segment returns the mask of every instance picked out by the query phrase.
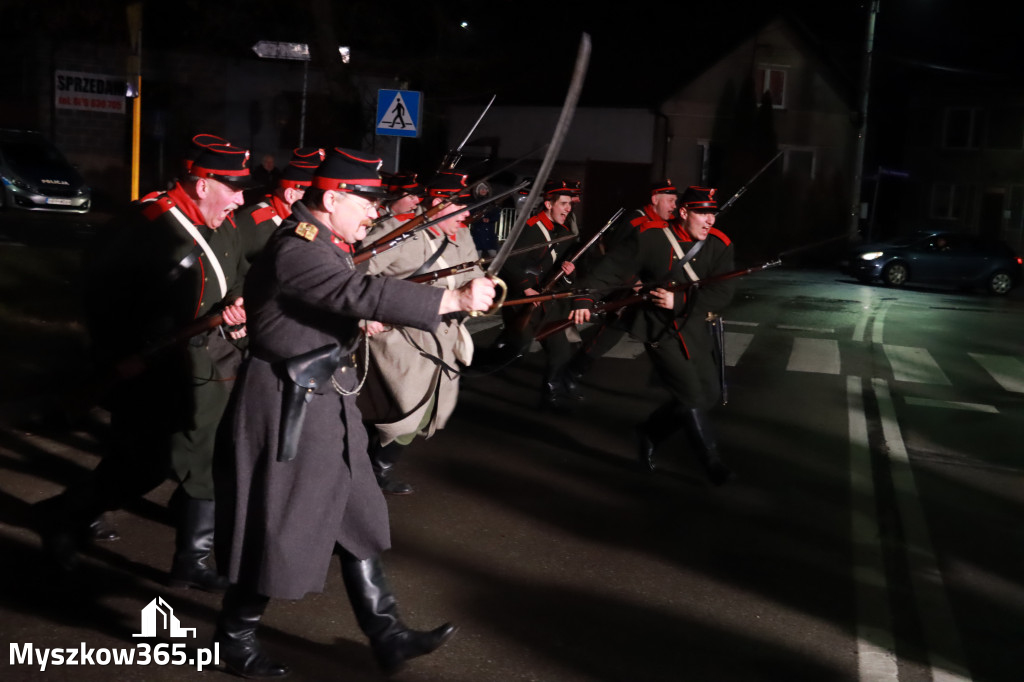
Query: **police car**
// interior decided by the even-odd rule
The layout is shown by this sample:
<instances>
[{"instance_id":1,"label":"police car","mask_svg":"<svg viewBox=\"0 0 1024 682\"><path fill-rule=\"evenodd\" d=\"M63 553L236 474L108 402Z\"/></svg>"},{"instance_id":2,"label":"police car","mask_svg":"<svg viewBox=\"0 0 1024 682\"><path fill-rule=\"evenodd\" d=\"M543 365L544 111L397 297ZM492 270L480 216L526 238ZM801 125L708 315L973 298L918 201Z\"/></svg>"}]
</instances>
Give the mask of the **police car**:
<instances>
[{"instance_id":1,"label":"police car","mask_svg":"<svg viewBox=\"0 0 1024 682\"><path fill-rule=\"evenodd\" d=\"M7 129L0 129L0 207L9 208L85 213L91 208L91 190L82 177L53 144L39 132Z\"/></svg>"}]
</instances>

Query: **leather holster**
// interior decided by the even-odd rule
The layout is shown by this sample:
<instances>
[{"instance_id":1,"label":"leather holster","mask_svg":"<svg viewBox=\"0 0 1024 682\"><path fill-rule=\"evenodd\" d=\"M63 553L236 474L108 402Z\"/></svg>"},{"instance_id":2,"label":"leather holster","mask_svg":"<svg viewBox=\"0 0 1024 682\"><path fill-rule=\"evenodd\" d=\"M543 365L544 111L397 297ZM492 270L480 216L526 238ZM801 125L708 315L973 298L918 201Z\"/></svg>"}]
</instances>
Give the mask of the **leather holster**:
<instances>
[{"instance_id":1,"label":"leather holster","mask_svg":"<svg viewBox=\"0 0 1024 682\"><path fill-rule=\"evenodd\" d=\"M281 362L285 375L282 391L282 407L278 446L277 460L281 462L291 461L295 458L305 416L307 404L312 400L314 394L321 391L341 364L342 352L339 344L333 343L286 360Z\"/></svg>"}]
</instances>

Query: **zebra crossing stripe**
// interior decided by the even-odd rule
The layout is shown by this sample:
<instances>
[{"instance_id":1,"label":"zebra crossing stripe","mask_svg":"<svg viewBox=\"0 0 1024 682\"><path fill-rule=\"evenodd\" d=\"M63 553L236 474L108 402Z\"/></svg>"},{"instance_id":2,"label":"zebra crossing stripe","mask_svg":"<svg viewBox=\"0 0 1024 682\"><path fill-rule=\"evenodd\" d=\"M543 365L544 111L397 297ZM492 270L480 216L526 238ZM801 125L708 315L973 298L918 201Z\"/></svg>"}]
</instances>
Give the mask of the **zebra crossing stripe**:
<instances>
[{"instance_id":1,"label":"zebra crossing stripe","mask_svg":"<svg viewBox=\"0 0 1024 682\"><path fill-rule=\"evenodd\" d=\"M837 340L794 337L793 346L787 366L787 371L793 371L839 375L841 370L839 347Z\"/></svg>"},{"instance_id":2,"label":"zebra crossing stripe","mask_svg":"<svg viewBox=\"0 0 1024 682\"><path fill-rule=\"evenodd\" d=\"M993 405L974 403L941 400L917 397L906 397L905 402L909 405L928 407L933 407L955 409L978 412L998 414L998 409Z\"/></svg>"},{"instance_id":3,"label":"zebra crossing stripe","mask_svg":"<svg viewBox=\"0 0 1024 682\"><path fill-rule=\"evenodd\" d=\"M974 353L968 354L985 369L1001 387L1008 391L1018 393L1024 393L1024 362L1013 356L993 355Z\"/></svg>"},{"instance_id":4,"label":"zebra crossing stripe","mask_svg":"<svg viewBox=\"0 0 1024 682\"><path fill-rule=\"evenodd\" d=\"M732 367L736 365L749 346L755 335L748 333L725 331L726 365Z\"/></svg>"},{"instance_id":5,"label":"zebra crossing stripe","mask_svg":"<svg viewBox=\"0 0 1024 682\"><path fill-rule=\"evenodd\" d=\"M922 348L898 346L883 344L884 350L890 364L895 381L943 385L947 386L951 385L949 380L927 350Z\"/></svg>"}]
</instances>

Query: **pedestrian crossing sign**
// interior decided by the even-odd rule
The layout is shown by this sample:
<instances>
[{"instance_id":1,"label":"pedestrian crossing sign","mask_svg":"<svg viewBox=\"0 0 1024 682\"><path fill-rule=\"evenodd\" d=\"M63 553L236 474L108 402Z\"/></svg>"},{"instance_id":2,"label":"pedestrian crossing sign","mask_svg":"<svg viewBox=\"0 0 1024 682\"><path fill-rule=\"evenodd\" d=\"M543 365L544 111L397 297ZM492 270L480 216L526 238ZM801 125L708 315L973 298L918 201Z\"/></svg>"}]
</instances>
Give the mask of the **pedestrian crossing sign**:
<instances>
[{"instance_id":1,"label":"pedestrian crossing sign","mask_svg":"<svg viewBox=\"0 0 1024 682\"><path fill-rule=\"evenodd\" d=\"M376 135L407 137L420 137L420 121L422 93L417 91L393 90L378 90Z\"/></svg>"}]
</instances>

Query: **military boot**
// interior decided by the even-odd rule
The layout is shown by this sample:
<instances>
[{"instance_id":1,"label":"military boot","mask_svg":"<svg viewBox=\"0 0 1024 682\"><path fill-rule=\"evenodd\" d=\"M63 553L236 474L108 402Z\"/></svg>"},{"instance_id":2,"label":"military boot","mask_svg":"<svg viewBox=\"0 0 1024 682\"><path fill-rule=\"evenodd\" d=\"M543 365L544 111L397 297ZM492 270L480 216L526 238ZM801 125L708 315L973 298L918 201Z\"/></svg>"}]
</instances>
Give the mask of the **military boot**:
<instances>
[{"instance_id":1,"label":"military boot","mask_svg":"<svg viewBox=\"0 0 1024 682\"><path fill-rule=\"evenodd\" d=\"M219 644L221 657L227 670L242 677L260 679L285 677L290 671L287 666L272 659L266 655L256 637L255 633L270 598L237 585L231 585L224 596L214 636L214 642Z\"/></svg>"},{"instance_id":2,"label":"military boot","mask_svg":"<svg viewBox=\"0 0 1024 682\"><path fill-rule=\"evenodd\" d=\"M693 446L698 460L706 472L710 481L716 486L721 486L734 480L736 476L720 457L714 433L706 410L695 408L680 410L683 426Z\"/></svg>"},{"instance_id":3,"label":"military boot","mask_svg":"<svg viewBox=\"0 0 1024 682\"><path fill-rule=\"evenodd\" d=\"M385 494L396 495L405 495L412 494L415 490L412 485L399 479L395 472L395 467L401 456L405 446L394 441L383 447L376 436L371 436L372 440L368 452L378 485Z\"/></svg>"},{"instance_id":4,"label":"military boot","mask_svg":"<svg viewBox=\"0 0 1024 682\"><path fill-rule=\"evenodd\" d=\"M181 498L175 551L169 583L173 587L189 587L211 592L220 592L227 588L229 581L207 565L214 541L215 511L215 501L196 499L186 495Z\"/></svg>"},{"instance_id":5,"label":"military boot","mask_svg":"<svg viewBox=\"0 0 1024 682\"><path fill-rule=\"evenodd\" d=\"M409 659L431 653L445 643L457 629L452 624L446 623L430 631L419 631L408 628L400 619L395 598L388 586L378 557L361 560L346 554L341 557L341 568L346 590L359 626L369 639L376 663L385 675L392 675L400 671Z\"/></svg>"}]
</instances>

